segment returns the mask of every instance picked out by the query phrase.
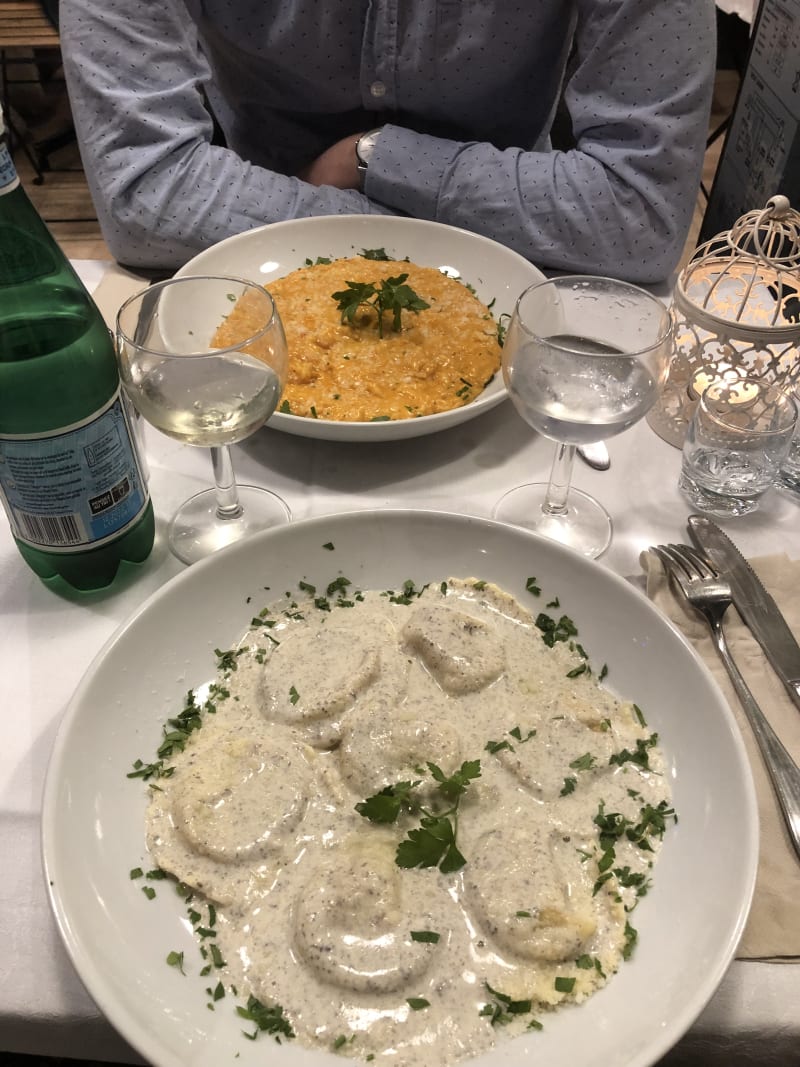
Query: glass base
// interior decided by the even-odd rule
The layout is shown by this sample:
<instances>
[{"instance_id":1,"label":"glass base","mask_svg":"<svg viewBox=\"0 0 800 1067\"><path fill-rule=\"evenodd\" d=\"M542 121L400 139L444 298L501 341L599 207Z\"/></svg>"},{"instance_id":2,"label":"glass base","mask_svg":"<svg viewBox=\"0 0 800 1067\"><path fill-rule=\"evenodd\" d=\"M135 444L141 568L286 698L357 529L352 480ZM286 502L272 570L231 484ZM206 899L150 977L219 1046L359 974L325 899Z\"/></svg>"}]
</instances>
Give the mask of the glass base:
<instances>
[{"instance_id":1,"label":"glass base","mask_svg":"<svg viewBox=\"0 0 800 1067\"><path fill-rule=\"evenodd\" d=\"M605 509L592 497L578 490L570 489L565 512L554 514L544 511L548 486L545 482L520 486L501 497L492 514L495 519L525 528L569 547L589 558L598 558L610 544L612 533L612 521Z\"/></svg>"},{"instance_id":2,"label":"glass base","mask_svg":"<svg viewBox=\"0 0 800 1067\"><path fill-rule=\"evenodd\" d=\"M238 485L237 491L241 507L240 513L232 517L221 517L217 510L217 498L215 489L205 490L188 499L179 509L170 523L168 534L168 544L174 555L184 563L192 564L241 539L262 530L288 522L290 518L290 510L282 499L271 491L248 485Z\"/></svg>"},{"instance_id":3,"label":"glass base","mask_svg":"<svg viewBox=\"0 0 800 1067\"><path fill-rule=\"evenodd\" d=\"M719 517L737 517L750 514L757 510L768 485L758 491L754 491L746 495L734 495L733 493L715 492L702 485L684 469L679 476L678 488L694 509Z\"/></svg>"}]
</instances>

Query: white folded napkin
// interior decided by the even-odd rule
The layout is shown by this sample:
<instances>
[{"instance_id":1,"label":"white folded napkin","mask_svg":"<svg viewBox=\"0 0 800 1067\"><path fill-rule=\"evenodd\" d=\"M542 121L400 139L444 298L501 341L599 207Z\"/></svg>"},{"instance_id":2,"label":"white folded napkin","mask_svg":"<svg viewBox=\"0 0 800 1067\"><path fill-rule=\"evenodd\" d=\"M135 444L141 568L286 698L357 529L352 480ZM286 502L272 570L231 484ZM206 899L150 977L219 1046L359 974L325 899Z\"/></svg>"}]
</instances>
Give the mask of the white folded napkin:
<instances>
[{"instance_id":1,"label":"white folded napkin","mask_svg":"<svg viewBox=\"0 0 800 1067\"><path fill-rule=\"evenodd\" d=\"M740 726L751 763L758 799L761 835L758 872L752 908L737 953L737 958L791 962L800 959L800 862L792 847L755 739L712 640L706 622L679 596L674 595L659 558L646 551L640 560L647 576L647 594L689 640L708 666L729 703ZM792 702L757 642L732 606L725 615L725 631L733 658L770 723L795 761L800 763L800 711ZM800 636L800 562L781 555L749 560L751 565L782 610L793 633Z\"/></svg>"},{"instance_id":2,"label":"white folded napkin","mask_svg":"<svg viewBox=\"0 0 800 1067\"><path fill-rule=\"evenodd\" d=\"M92 294L93 299L103 315L110 330L115 330L117 310L129 297L146 288L151 284L150 280L127 270L116 264L112 264L104 275Z\"/></svg>"}]
</instances>

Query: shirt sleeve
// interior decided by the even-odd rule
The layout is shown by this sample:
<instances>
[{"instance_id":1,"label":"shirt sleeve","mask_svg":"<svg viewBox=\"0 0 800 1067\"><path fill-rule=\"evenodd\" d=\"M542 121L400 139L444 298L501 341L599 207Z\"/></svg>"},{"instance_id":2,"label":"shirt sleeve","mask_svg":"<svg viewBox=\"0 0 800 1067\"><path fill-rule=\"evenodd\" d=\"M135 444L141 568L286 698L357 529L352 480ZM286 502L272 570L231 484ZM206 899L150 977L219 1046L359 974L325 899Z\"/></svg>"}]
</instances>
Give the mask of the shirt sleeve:
<instances>
[{"instance_id":1,"label":"shirt sleeve","mask_svg":"<svg viewBox=\"0 0 800 1067\"><path fill-rule=\"evenodd\" d=\"M312 185L252 164L226 148L213 144L214 124L205 102L204 89L211 75L198 46L194 25L179 0L61 0L60 29L65 74L85 172L104 238L116 260L129 266L173 269L222 238L268 223L303 216L362 213L396 214L398 209L374 203L359 192Z\"/></svg>"},{"instance_id":2,"label":"shirt sleeve","mask_svg":"<svg viewBox=\"0 0 800 1067\"><path fill-rule=\"evenodd\" d=\"M646 283L665 279L678 262L688 232L699 187L715 67L715 29L713 0L578 0L574 54L563 96L571 118L575 147L567 151L511 149L499 150L486 143L457 143L386 125L370 161L364 190L373 199L409 215L462 227L501 241L544 268L610 275Z\"/></svg>"}]
</instances>

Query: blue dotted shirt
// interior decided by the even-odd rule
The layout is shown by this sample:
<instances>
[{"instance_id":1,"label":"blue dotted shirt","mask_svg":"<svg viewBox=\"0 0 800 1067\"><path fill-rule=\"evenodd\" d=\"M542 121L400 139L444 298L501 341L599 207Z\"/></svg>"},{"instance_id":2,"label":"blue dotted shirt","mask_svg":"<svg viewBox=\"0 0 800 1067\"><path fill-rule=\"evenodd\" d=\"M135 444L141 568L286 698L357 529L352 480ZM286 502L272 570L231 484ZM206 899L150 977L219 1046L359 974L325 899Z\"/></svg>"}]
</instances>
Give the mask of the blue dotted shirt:
<instances>
[{"instance_id":1,"label":"blue dotted shirt","mask_svg":"<svg viewBox=\"0 0 800 1067\"><path fill-rule=\"evenodd\" d=\"M545 268L610 274L646 282L660 280L676 265L691 220L703 158L715 61L714 0L184 0L61 0L60 19L65 69L83 160L105 238L117 260L133 266L174 267L226 236L269 222L311 215L358 213L404 214L459 226L499 240ZM308 185L293 175L339 138L383 125L362 193ZM560 94L571 117L573 141L553 150L548 136ZM214 136L213 114L224 137Z\"/></svg>"}]
</instances>

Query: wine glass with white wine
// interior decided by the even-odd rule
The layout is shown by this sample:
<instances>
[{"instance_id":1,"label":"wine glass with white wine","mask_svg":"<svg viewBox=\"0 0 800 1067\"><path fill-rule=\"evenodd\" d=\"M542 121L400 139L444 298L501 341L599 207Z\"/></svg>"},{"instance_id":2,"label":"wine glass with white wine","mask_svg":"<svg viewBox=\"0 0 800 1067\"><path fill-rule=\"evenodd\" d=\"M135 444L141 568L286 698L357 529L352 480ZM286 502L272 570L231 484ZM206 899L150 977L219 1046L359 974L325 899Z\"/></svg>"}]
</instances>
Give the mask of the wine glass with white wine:
<instances>
[{"instance_id":1,"label":"wine glass with white wine","mask_svg":"<svg viewBox=\"0 0 800 1067\"><path fill-rule=\"evenodd\" d=\"M260 428L275 410L286 383L288 352L282 324L271 295L257 283L231 277L175 277L133 295L118 311L116 329L117 355L124 391L142 417L161 432L183 443L210 448L216 488L199 492L182 505L170 523L168 539L171 550L182 561L190 564L249 534L289 520L289 509L279 496L258 486L236 486L229 446L243 440Z\"/></svg>"},{"instance_id":2,"label":"wine glass with white wine","mask_svg":"<svg viewBox=\"0 0 800 1067\"><path fill-rule=\"evenodd\" d=\"M508 329L502 356L503 375L514 406L528 425L557 444L549 482L529 484L511 490L495 506L494 517L535 531L571 547L592 559L600 555L610 544L612 524L609 514L593 497L570 487L576 446L599 441L623 432L646 414L655 401L666 378L671 351L671 317L665 304L647 291L625 282L602 277L563 276L532 285L518 299Z\"/></svg>"}]
</instances>

